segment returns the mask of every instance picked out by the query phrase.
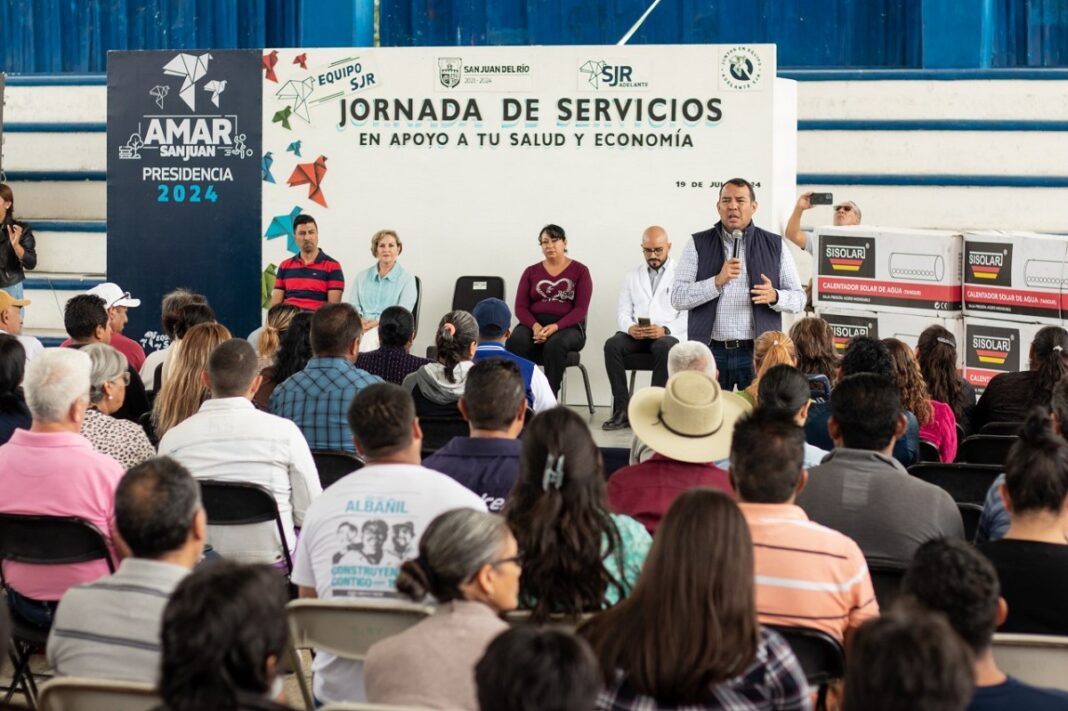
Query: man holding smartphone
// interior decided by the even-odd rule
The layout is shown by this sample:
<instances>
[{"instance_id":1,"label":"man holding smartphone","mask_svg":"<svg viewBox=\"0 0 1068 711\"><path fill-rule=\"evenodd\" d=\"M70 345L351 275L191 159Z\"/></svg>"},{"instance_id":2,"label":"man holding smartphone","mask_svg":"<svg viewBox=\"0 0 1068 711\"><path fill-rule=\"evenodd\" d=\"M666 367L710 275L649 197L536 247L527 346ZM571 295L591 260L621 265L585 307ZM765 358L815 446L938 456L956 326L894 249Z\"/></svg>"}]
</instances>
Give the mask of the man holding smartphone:
<instances>
[{"instance_id":1,"label":"man holding smartphone","mask_svg":"<svg viewBox=\"0 0 1068 711\"><path fill-rule=\"evenodd\" d=\"M781 312L799 313L804 306L805 296L792 255L779 235L754 226L753 218L758 206L752 184L743 178L734 178L723 183L717 205L720 221L711 228L694 234L684 250L678 265L671 297L671 306L688 312L688 338L709 344L717 364L719 383L724 390L745 389L754 379L753 341L764 332L782 330Z\"/></svg>"},{"instance_id":2,"label":"man holding smartphone","mask_svg":"<svg viewBox=\"0 0 1068 711\"><path fill-rule=\"evenodd\" d=\"M661 226L651 226L643 232L641 246L645 262L627 274L620 292L617 311L617 323L619 331L604 343L605 364L613 396L613 410L611 418L602 425L603 430L617 430L629 427L628 408L630 395L624 365L624 356L643 353L653 355L652 386L662 386L666 384L668 352L680 340L686 340L686 315L671 305L671 292L674 280L675 262L669 258L671 246L667 233Z\"/></svg>"},{"instance_id":3,"label":"man holding smartphone","mask_svg":"<svg viewBox=\"0 0 1068 711\"><path fill-rule=\"evenodd\" d=\"M799 248L805 250L810 254L814 255L815 246L812 239L801 228L802 213L817 205L833 205L833 197L832 193L822 193L806 192L799 197L792 214L787 223L784 236ZM861 212L858 206L852 201L845 201L834 205L833 226L859 225L861 221Z\"/></svg>"}]
</instances>

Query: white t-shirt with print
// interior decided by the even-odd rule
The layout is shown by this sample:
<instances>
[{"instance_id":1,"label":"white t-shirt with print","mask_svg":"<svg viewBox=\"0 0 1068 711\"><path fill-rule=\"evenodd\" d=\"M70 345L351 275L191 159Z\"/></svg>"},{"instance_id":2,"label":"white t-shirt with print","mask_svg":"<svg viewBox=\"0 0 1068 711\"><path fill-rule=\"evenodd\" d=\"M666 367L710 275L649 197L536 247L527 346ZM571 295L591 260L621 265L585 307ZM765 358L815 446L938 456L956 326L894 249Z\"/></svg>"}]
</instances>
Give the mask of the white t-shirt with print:
<instances>
[{"instance_id":1,"label":"white t-shirt with print","mask_svg":"<svg viewBox=\"0 0 1068 711\"><path fill-rule=\"evenodd\" d=\"M319 598L357 597L389 600L401 598L394 585L401 561L418 556L418 540L430 522L438 515L452 509L469 508L486 511L486 506L480 497L447 476L419 465L401 464L374 464L349 474L325 490L308 508L299 540L291 579L294 584L315 589ZM361 663L318 652L313 663L315 697L322 702L365 701Z\"/></svg>"}]
</instances>

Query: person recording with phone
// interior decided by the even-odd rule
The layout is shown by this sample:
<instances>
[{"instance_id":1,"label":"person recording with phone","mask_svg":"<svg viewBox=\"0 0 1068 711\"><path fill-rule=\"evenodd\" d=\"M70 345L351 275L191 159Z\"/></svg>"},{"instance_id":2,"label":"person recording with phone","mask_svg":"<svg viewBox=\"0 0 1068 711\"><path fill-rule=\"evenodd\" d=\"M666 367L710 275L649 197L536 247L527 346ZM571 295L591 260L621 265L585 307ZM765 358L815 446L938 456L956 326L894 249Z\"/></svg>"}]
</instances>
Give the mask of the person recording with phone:
<instances>
[{"instance_id":1,"label":"person recording with phone","mask_svg":"<svg viewBox=\"0 0 1068 711\"><path fill-rule=\"evenodd\" d=\"M652 386L664 387L668 378L668 353L679 340L686 340L686 313L671 306L670 297L675 275L676 261L670 258L671 243L665 230L659 226L650 226L643 232L641 244L644 263L627 273L619 295L617 313L618 331L604 343L605 366L612 392L613 404L612 416L601 426L606 431L629 428L628 411L630 394L626 379L624 356L642 353L653 357Z\"/></svg>"},{"instance_id":2,"label":"person recording with phone","mask_svg":"<svg viewBox=\"0 0 1068 711\"><path fill-rule=\"evenodd\" d=\"M710 229L695 233L685 247L677 268L671 298L671 306L688 312L687 327L688 339L709 344L716 362L720 387L726 390L744 390L754 379L753 340L764 332L782 330L782 312L799 313L804 306L805 296L794 261L781 236L755 226L752 219L758 207L752 183L742 178L734 178L723 183L717 205L720 221Z\"/></svg>"},{"instance_id":3,"label":"person recording with phone","mask_svg":"<svg viewBox=\"0 0 1068 711\"><path fill-rule=\"evenodd\" d=\"M833 197L832 193L822 193L806 192L800 196L790 217L785 228L784 237L801 249L813 255L815 251L814 241L809 236L801 227L802 214L813 207L819 205L833 205ZM853 201L844 201L833 206L833 226L859 225L861 221L861 212L858 206Z\"/></svg>"},{"instance_id":4,"label":"person recording with phone","mask_svg":"<svg viewBox=\"0 0 1068 711\"><path fill-rule=\"evenodd\" d=\"M13 192L7 184L0 183L0 288L7 292L16 300L20 300L24 297L23 283L25 276L25 270L35 269L37 262L34 236L30 226L14 217L14 199Z\"/></svg>"}]
</instances>

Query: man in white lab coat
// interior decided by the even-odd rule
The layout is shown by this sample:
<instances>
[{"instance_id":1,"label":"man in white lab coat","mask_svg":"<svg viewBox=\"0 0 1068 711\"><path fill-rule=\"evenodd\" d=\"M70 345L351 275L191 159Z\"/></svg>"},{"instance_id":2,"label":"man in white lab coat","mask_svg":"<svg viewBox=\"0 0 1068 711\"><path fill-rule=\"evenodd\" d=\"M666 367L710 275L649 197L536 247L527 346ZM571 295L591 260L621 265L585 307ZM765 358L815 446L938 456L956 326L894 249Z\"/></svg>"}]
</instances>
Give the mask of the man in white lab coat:
<instances>
[{"instance_id":1,"label":"man in white lab coat","mask_svg":"<svg viewBox=\"0 0 1068 711\"><path fill-rule=\"evenodd\" d=\"M623 357L633 354L646 353L653 355L652 386L663 386L666 382L668 353L674 344L686 340L687 314L671 306L671 296L674 280L675 262L669 258L671 246L667 233L661 226L650 226L642 234L642 247L645 263L627 274L620 292L617 311L617 323L619 331L606 341L604 347L605 364L613 396L613 412L611 418L602 425L604 430L617 430L629 427L628 415L629 393Z\"/></svg>"}]
</instances>

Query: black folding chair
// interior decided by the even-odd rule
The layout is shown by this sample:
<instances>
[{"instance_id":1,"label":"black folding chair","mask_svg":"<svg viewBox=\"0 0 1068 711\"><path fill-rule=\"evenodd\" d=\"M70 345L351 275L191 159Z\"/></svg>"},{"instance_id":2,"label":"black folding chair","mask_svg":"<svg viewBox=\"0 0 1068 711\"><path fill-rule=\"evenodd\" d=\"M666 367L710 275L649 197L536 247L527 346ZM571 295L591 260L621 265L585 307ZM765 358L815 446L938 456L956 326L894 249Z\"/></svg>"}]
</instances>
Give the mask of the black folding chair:
<instances>
[{"instance_id":1,"label":"black folding chair","mask_svg":"<svg viewBox=\"0 0 1068 711\"><path fill-rule=\"evenodd\" d=\"M980 434L967 437L959 445L956 457L956 462L973 464L985 464L1003 466L1007 459L1010 448L1017 440L1017 436Z\"/></svg>"},{"instance_id":2,"label":"black folding chair","mask_svg":"<svg viewBox=\"0 0 1068 711\"><path fill-rule=\"evenodd\" d=\"M1022 426L1022 422L1015 422L1000 421L996 422L989 422L982 427L979 434L986 435L1017 436L1020 432Z\"/></svg>"},{"instance_id":3,"label":"black folding chair","mask_svg":"<svg viewBox=\"0 0 1068 711\"><path fill-rule=\"evenodd\" d=\"M255 484L244 482L228 482L200 479L199 482L203 507L207 515L208 524L212 526L240 526L275 521L279 535L283 556L289 575L293 567L288 543L279 510L273 495L266 489Z\"/></svg>"},{"instance_id":4,"label":"black folding chair","mask_svg":"<svg viewBox=\"0 0 1068 711\"><path fill-rule=\"evenodd\" d=\"M417 295L416 302L412 311L414 327L414 333L418 334L419 326L419 320L421 309L422 296L421 279L417 276L415 276L415 280L417 291Z\"/></svg>"},{"instance_id":5,"label":"black folding chair","mask_svg":"<svg viewBox=\"0 0 1068 711\"><path fill-rule=\"evenodd\" d=\"M470 432L469 425L460 412L456 404L443 405L429 401L417 386L412 393L415 409L423 435L421 452L424 458L431 455L455 437L462 436L468 436Z\"/></svg>"},{"instance_id":6,"label":"black folding chair","mask_svg":"<svg viewBox=\"0 0 1068 711\"><path fill-rule=\"evenodd\" d=\"M957 463L921 463L912 465L908 469L910 475L937 486L948 492L955 502L983 505L988 490L1003 468L999 466Z\"/></svg>"},{"instance_id":7,"label":"black folding chair","mask_svg":"<svg viewBox=\"0 0 1068 711\"><path fill-rule=\"evenodd\" d=\"M940 450L934 443L921 439L919 442L919 448L917 462L941 462L941 457Z\"/></svg>"},{"instance_id":8,"label":"black folding chair","mask_svg":"<svg viewBox=\"0 0 1068 711\"><path fill-rule=\"evenodd\" d=\"M452 310L462 310L471 312L477 303L488 298L505 299L505 283L502 277L494 276L460 276L455 283L452 304Z\"/></svg>"},{"instance_id":9,"label":"black folding chair","mask_svg":"<svg viewBox=\"0 0 1068 711\"><path fill-rule=\"evenodd\" d=\"M957 506L960 512L964 526L965 540L971 543L975 542L980 520L984 509L982 505L973 503L957 502Z\"/></svg>"},{"instance_id":10,"label":"black folding chair","mask_svg":"<svg viewBox=\"0 0 1068 711\"><path fill-rule=\"evenodd\" d=\"M810 393L810 398L815 402L826 402L830 400L832 386L828 377L822 374L807 374L805 378L809 381Z\"/></svg>"},{"instance_id":11,"label":"black folding chair","mask_svg":"<svg viewBox=\"0 0 1068 711\"><path fill-rule=\"evenodd\" d=\"M633 395L637 371L653 371L655 362L652 353L636 353L623 356L623 360L624 370L630 371L629 390L630 394Z\"/></svg>"},{"instance_id":12,"label":"black folding chair","mask_svg":"<svg viewBox=\"0 0 1068 711\"><path fill-rule=\"evenodd\" d=\"M565 368L577 367L580 371L583 379L586 393L587 405L589 413L593 415L594 411L592 391L588 371L582 363L579 351L570 351L567 355L565 363ZM565 402L565 397L564 386L562 384L560 402Z\"/></svg>"},{"instance_id":13,"label":"black folding chair","mask_svg":"<svg viewBox=\"0 0 1068 711\"><path fill-rule=\"evenodd\" d=\"M808 685L818 687L816 710L821 711L826 710L829 684L833 681L844 678L845 664L843 647L839 641L822 631L810 628L775 625L766 625L784 637L804 671Z\"/></svg>"},{"instance_id":14,"label":"black folding chair","mask_svg":"<svg viewBox=\"0 0 1068 711\"><path fill-rule=\"evenodd\" d=\"M903 563L880 561L868 558L867 563L877 600L881 610L888 609L900 594L901 582L907 568Z\"/></svg>"},{"instance_id":15,"label":"black folding chair","mask_svg":"<svg viewBox=\"0 0 1068 711\"><path fill-rule=\"evenodd\" d=\"M363 467L365 462L354 453L342 450L322 450L311 452L316 466L321 486L324 490L348 474Z\"/></svg>"},{"instance_id":16,"label":"black folding chair","mask_svg":"<svg viewBox=\"0 0 1068 711\"><path fill-rule=\"evenodd\" d=\"M0 514L0 560L35 565L66 565L105 559L109 572L114 573L115 568L104 534L94 525L78 517L66 517L8 514ZM36 707L37 685L29 666L34 651L46 645L49 631L12 615L12 641L9 654L14 670L11 684L0 706L6 708L17 688L21 688L31 709ZM0 565L0 585L5 591L9 590Z\"/></svg>"}]
</instances>

